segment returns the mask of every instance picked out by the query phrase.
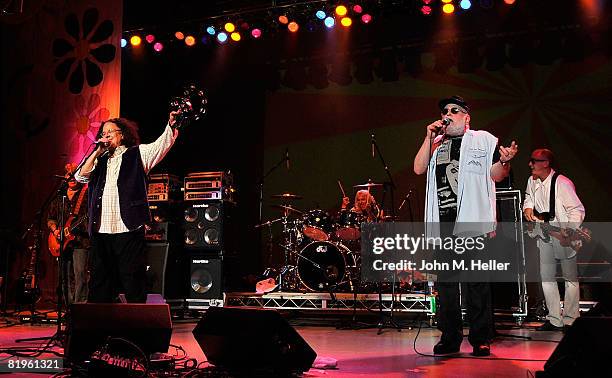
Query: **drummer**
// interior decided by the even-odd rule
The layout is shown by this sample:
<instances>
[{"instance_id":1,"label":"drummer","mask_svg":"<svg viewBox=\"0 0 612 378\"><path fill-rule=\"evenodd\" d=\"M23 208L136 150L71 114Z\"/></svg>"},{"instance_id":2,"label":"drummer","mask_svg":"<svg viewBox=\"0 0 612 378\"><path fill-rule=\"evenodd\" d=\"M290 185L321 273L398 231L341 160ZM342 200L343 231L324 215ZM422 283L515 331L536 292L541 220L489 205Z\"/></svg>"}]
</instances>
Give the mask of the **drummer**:
<instances>
[{"instance_id":1,"label":"drummer","mask_svg":"<svg viewBox=\"0 0 612 378\"><path fill-rule=\"evenodd\" d=\"M379 220L382 216L382 212L379 208L374 197L368 190L362 189L357 192L355 196L354 202L354 206L349 211L354 212L364 215L368 223ZM346 211L350 201L349 197L344 197L342 201L341 212Z\"/></svg>"}]
</instances>

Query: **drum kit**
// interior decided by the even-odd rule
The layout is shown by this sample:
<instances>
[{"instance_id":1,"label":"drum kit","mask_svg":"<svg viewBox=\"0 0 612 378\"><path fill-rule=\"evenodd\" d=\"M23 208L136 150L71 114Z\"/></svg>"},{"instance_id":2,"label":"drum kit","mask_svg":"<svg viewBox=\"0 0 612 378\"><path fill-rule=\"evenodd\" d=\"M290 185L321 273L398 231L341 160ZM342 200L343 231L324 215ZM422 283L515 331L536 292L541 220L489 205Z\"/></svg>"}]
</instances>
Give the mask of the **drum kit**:
<instances>
[{"instance_id":1,"label":"drum kit","mask_svg":"<svg viewBox=\"0 0 612 378\"><path fill-rule=\"evenodd\" d=\"M273 282L267 277L265 288L261 291L268 292L278 288L282 291L290 291L335 292L339 291L352 292L356 289L360 276L360 251L361 223L372 220L367 218L362 213L351 210L342 210L335 218L322 209L300 210L292 204L304 198L300 195L289 193L283 193L270 196L275 199L281 200L281 204L270 205L282 212L282 217L257 225L256 227L268 226L279 221L282 226L282 241L279 245L284 251L284 265L279 269L267 269L265 274L269 277L276 275ZM383 184L370 183L353 186L358 189L371 188Z\"/></svg>"}]
</instances>

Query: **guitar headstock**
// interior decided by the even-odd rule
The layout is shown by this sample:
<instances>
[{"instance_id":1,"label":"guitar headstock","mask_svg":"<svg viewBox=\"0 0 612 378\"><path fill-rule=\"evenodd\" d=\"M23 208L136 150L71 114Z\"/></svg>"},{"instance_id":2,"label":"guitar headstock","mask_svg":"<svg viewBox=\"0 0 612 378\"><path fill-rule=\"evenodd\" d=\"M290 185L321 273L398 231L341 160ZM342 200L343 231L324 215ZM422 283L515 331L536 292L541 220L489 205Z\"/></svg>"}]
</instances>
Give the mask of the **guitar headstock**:
<instances>
[{"instance_id":1,"label":"guitar headstock","mask_svg":"<svg viewBox=\"0 0 612 378\"><path fill-rule=\"evenodd\" d=\"M170 102L170 109L173 111L181 111L176 117L176 121L173 127L176 128L181 128L191 123L191 122L199 120L206 112L207 99L203 90L199 89L195 84L187 84L183 89L182 94L179 96L173 97Z\"/></svg>"}]
</instances>

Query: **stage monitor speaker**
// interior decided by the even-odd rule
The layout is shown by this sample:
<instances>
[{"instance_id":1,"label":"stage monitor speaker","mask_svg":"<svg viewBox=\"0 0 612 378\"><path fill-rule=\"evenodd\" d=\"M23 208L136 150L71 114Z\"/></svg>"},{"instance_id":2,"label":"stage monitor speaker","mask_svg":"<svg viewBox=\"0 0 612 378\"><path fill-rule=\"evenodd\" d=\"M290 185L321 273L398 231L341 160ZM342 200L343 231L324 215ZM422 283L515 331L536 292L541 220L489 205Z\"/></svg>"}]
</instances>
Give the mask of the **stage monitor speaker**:
<instances>
[{"instance_id":1,"label":"stage monitor speaker","mask_svg":"<svg viewBox=\"0 0 612 378\"><path fill-rule=\"evenodd\" d=\"M158 352L166 353L169 347L172 329L169 306L165 304L72 304L67 331L65 354L66 359L75 362L87 360L97 350L104 346L110 338L119 338L127 340L139 347L148 357L151 353ZM115 342L111 345L116 346L119 352L130 351L134 354L134 347L122 342Z\"/></svg>"},{"instance_id":2,"label":"stage monitor speaker","mask_svg":"<svg viewBox=\"0 0 612 378\"><path fill-rule=\"evenodd\" d=\"M217 255L209 255L195 254L190 257L189 294L188 299L223 299L223 264L222 257Z\"/></svg>"},{"instance_id":3,"label":"stage monitor speaker","mask_svg":"<svg viewBox=\"0 0 612 378\"><path fill-rule=\"evenodd\" d=\"M609 371L609 363L612 359L612 349L609 344L612 337L612 317L594 317L584 316L578 318L567 331L545 364L543 372L538 372L535 377L572 377L605 376L605 371Z\"/></svg>"},{"instance_id":4,"label":"stage monitor speaker","mask_svg":"<svg viewBox=\"0 0 612 378\"><path fill-rule=\"evenodd\" d=\"M276 310L262 309L210 307L193 330L194 337L202 349L207 358L213 365L233 371L247 370L250 372L299 373L309 370L316 357L316 353Z\"/></svg>"},{"instance_id":5,"label":"stage monitor speaker","mask_svg":"<svg viewBox=\"0 0 612 378\"><path fill-rule=\"evenodd\" d=\"M159 294L166 299L185 299L188 293L185 278L189 272L189 265L188 256L184 253L182 244L162 242L147 242L145 251L146 265L146 292L149 294Z\"/></svg>"},{"instance_id":6,"label":"stage monitor speaker","mask_svg":"<svg viewBox=\"0 0 612 378\"><path fill-rule=\"evenodd\" d=\"M198 250L226 250L231 247L231 242L238 235L232 235L231 231L235 223L233 219L233 212L235 205L227 201L215 200L202 201L186 202L183 221L184 229L184 243L186 248Z\"/></svg>"}]
</instances>

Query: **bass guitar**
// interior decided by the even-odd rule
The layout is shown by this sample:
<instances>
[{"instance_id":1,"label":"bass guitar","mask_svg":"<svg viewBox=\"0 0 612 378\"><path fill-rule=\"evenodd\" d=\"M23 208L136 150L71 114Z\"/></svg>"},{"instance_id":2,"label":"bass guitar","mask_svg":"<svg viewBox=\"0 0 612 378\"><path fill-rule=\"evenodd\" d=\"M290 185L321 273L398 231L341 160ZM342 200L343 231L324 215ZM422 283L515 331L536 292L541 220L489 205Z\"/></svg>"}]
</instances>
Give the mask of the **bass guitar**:
<instances>
[{"instance_id":1,"label":"bass guitar","mask_svg":"<svg viewBox=\"0 0 612 378\"><path fill-rule=\"evenodd\" d=\"M584 243L588 243L592 241L591 231L585 227L579 227L575 229L571 228L563 228L552 225L545 220L546 216L540 213L534 212L534 217L538 220L534 222L527 222L527 233L529 237L536 239L540 239L545 242L549 242L551 236L558 240L561 246L571 248L577 252L583 247Z\"/></svg>"}]
</instances>

